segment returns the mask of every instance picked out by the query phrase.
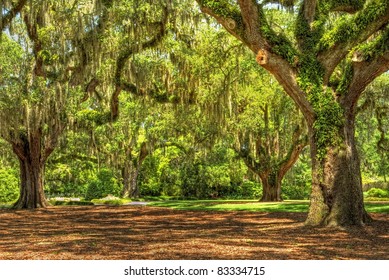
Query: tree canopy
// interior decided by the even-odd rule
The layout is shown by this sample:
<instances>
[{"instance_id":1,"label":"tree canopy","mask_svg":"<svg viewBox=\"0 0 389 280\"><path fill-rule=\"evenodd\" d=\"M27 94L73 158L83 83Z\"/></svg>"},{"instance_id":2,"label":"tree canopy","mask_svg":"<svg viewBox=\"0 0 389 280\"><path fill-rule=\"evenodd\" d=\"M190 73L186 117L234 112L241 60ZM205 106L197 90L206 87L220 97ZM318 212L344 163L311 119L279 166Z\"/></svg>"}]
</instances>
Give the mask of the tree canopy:
<instances>
[{"instance_id":1,"label":"tree canopy","mask_svg":"<svg viewBox=\"0 0 389 280\"><path fill-rule=\"evenodd\" d=\"M389 2L381 0L349 1L320 1L316 0L294 1L259 1L249 0L227 1L198 0L201 10L215 18L225 29L251 49L256 55L256 61L274 76L303 113L309 129L313 171L313 185L310 210L307 223L312 225L321 224L338 225L361 224L370 220L363 208L363 202L359 162L354 139L354 124L357 102L368 85L377 77L389 69ZM294 20L294 30L291 34L275 27L270 23L268 10L274 9L274 3L287 6Z\"/></svg>"}]
</instances>

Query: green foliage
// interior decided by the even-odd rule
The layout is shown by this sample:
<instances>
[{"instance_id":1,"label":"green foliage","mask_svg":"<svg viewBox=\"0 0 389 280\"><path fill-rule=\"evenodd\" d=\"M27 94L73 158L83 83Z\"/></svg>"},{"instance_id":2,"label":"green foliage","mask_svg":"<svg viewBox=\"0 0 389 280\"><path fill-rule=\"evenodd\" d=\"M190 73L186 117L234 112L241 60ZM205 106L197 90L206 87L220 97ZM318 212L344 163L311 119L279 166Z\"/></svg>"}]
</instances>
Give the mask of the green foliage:
<instances>
[{"instance_id":1,"label":"green foliage","mask_svg":"<svg viewBox=\"0 0 389 280\"><path fill-rule=\"evenodd\" d=\"M63 160L63 162L54 164L50 162L48 164L45 171L45 192L48 197L85 197L89 183L96 179L96 168L97 168L93 162L88 161L88 158L82 159L74 159L70 157L69 159ZM61 156L61 148L53 157L57 156ZM67 152L74 147L68 147Z\"/></svg>"},{"instance_id":2,"label":"green foliage","mask_svg":"<svg viewBox=\"0 0 389 280\"><path fill-rule=\"evenodd\" d=\"M386 97L389 86L389 78L388 74L384 74L375 80L366 90L358 105L359 113L356 120L356 133L357 147L360 154L363 179L364 186L375 186L384 185L387 180L389 172L389 161L388 138L389 124L387 116L389 112L389 105Z\"/></svg>"},{"instance_id":3,"label":"green foliage","mask_svg":"<svg viewBox=\"0 0 389 280\"><path fill-rule=\"evenodd\" d=\"M16 170L10 169L0 169L0 202L9 202L13 201L17 199L19 195L19 190L18 183L19 181L17 172L14 171Z\"/></svg>"},{"instance_id":4,"label":"green foliage","mask_svg":"<svg viewBox=\"0 0 389 280\"><path fill-rule=\"evenodd\" d=\"M300 158L297 162L286 175L282 183L282 198L287 200L291 199L293 200L295 199L300 200L305 199L309 199L311 190L311 163L309 157L309 148L300 155Z\"/></svg>"},{"instance_id":5,"label":"green foliage","mask_svg":"<svg viewBox=\"0 0 389 280\"><path fill-rule=\"evenodd\" d=\"M365 43L358 46L355 50L361 57L364 61L371 61L375 59L381 55L386 51L389 49L389 26L377 34L374 40Z\"/></svg>"},{"instance_id":6,"label":"green foliage","mask_svg":"<svg viewBox=\"0 0 389 280\"><path fill-rule=\"evenodd\" d=\"M319 161L323 160L326 156L328 147L336 146L340 142L339 135L339 131L344 123L343 109L340 105L334 98L331 89L325 89L322 84L324 72L322 67L318 66L315 58L311 56L305 56L297 81L302 89L307 93L308 100L311 104L316 115L315 121L313 126L315 133L315 137L317 145L317 157Z\"/></svg>"},{"instance_id":7,"label":"green foliage","mask_svg":"<svg viewBox=\"0 0 389 280\"><path fill-rule=\"evenodd\" d=\"M377 0L373 0L368 3L362 11L358 12L353 18L349 15L343 15L339 17L336 22L335 26L332 30L328 32L321 38L320 43L319 49L322 50L328 49L332 47L336 44L343 43L350 41L357 38L371 24L373 23L380 17L388 10L389 5L388 1ZM359 6L364 3L358 3Z\"/></svg>"},{"instance_id":8,"label":"green foliage","mask_svg":"<svg viewBox=\"0 0 389 280\"><path fill-rule=\"evenodd\" d=\"M111 119L111 113L109 112L102 112L97 110L89 109L84 109L86 110L79 111L76 116L76 120L78 121L80 126L100 125L107 124Z\"/></svg>"},{"instance_id":9,"label":"green foliage","mask_svg":"<svg viewBox=\"0 0 389 280\"><path fill-rule=\"evenodd\" d=\"M389 190L380 189L376 188L371 188L371 189L364 193L366 197L371 198L371 197L378 198L389 198Z\"/></svg>"},{"instance_id":10,"label":"green foliage","mask_svg":"<svg viewBox=\"0 0 389 280\"><path fill-rule=\"evenodd\" d=\"M54 206L88 206L93 205L95 204L89 201L84 201L64 200L49 200L49 203Z\"/></svg>"},{"instance_id":11,"label":"green foliage","mask_svg":"<svg viewBox=\"0 0 389 280\"><path fill-rule=\"evenodd\" d=\"M234 14L240 14L238 9L237 6L232 4L231 1L225 0L201 0L203 1L199 1L203 6L208 7L214 11L218 16L225 17L233 17Z\"/></svg>"},{"instance_id":12,"label":"green foliage","mask_svg":"<svg viewBox=\"0 0 389 280\"><path fill-rule=\"evenodd\" d=\"M95 205L101 205L99 204L107 205L118 206L126 204L132 201L129 199L122 199L112 196L107 196L107 197L100 199L92 199L91 202Z\"/></svg>"},{"instance_id":13,"label":"green foliage","mask_svg":"<svg viewBox=\"0 0 389 280\"><path fill-rule=\"evenodd\" d=\"M328 6L330 10L334 10L345 7L349 7L356 11L362 9L364 5L366 2L366 0L327 0L329 1L325 1Z\"/></svg>"},{"instance_id":14,"label":"green foliage","mask_svg":"<svg viewBox=\"0 0 389 280\"><path fill-rule=\"evenodd\" d=\"M23 55L23 51L21 47L7 35L3 34L0 40L0 84L3 84L8 79L14 77L15 79L18 72L18 65L22 64Z\"/></svg>"},{"instance_id":15,"label":"green foliage","mask_svg":"<svg viewBox=\"0 0 389 280\"><path fill-rule=\"evenodd\" d=\"M95 198L102 198L108 196L106 195L120 196L121 186L111 170L107 169L102 169L97 174L97 178L89 183L85 198L87 200L91 200Z\"/></svg>"},{"instance_id":16,"label":"green foliage","mask_svg":"<svg viewBox=\"0 0 389 280\"><path fill-rule=\"evenodd\" d=\"M230 194L226 196L227 198L244 199L257 199L261 197L262 197L263 191L261 185L257 182L246 180L244 180L241 184L241 185L234 187L234 191Z\"/></svg>"}]
</instances>

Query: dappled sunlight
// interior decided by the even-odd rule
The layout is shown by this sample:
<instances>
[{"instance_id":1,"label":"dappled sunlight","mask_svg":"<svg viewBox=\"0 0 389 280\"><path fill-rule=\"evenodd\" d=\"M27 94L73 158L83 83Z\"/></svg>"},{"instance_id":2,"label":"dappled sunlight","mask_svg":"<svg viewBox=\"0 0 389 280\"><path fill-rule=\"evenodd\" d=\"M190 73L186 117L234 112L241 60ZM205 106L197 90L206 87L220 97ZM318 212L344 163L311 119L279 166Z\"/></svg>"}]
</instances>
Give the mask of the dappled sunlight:
<instances>
[{"instance_id":1,"label":"dappled sunlight","mask_svg":"<svg viewBox=\"0 0 389 280\"><path fill-rule=\"evenodd\" d=\"M25 211L0 210L0 217L2 221L0 247L0 259L387 259L389 247L389 216L385 214L372 214L376 220L372 226L368 226L361 230L340 230L325 228L312 228L304 227L305 213L275 213L240 211L221 212L217 211L187 211L153 207L144 207L124 206L120 207L97 206L93 207L56 207L43 210Z\"/></svg>"}]
</instances>

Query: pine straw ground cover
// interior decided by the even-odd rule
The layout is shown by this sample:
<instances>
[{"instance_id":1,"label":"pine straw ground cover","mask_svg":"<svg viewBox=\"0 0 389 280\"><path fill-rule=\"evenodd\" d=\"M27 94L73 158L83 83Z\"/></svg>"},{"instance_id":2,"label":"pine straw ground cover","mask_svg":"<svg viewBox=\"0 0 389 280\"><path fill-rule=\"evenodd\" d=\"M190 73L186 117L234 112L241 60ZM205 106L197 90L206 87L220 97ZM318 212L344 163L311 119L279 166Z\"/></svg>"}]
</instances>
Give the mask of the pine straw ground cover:
<instances>
[{"instance_id":1,"label":"pine straw ground cover","mask_svg":"<svg viewBox=\"0 0 389 280\"><path fill-rule=\"evenodd\" d=\"M238 211L225 212L176 210L166 208L131 206L76 206L66 207L62 206L38 210L0 210L0 259L162 259L332 259L389 259L389 214L371 214L375 221L361 230L352 229L342 230L327 228L309 228L302 226L306 214L277 212L273 213Z\"/></svg>"}]
</instances>

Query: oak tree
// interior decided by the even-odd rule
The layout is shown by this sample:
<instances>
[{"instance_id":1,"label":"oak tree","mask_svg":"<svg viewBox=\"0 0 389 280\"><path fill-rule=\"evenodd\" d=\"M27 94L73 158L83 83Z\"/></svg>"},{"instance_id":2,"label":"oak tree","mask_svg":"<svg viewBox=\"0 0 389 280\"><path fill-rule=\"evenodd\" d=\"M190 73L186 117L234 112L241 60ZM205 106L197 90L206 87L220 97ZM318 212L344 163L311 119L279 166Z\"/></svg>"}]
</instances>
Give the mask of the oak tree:
<instances>
[{"instance_id":1,"label":"oak tree","mask_svg":"<svg viewBox=\"0 0 389 280\"><path fill-rule=\"evenodd\" d=\"M46 161L57 145L59 137L66 126L74 121L74 116L68 114L69 109L82 109L85 117L101 123L116 119L118 115L118 97L120 92L131 86L123 83L122 79L125 74L130 75L129 71L123 73L129 59L134 54L158 44L165 33L168 13L171 6L171 1L112 1L100 0L78 1L0 1L1 41L3 50L1 60L5 61L0 88L2 92L1 121L1 136L10 143L20 162L21 187L19 200L15 204L15 208L32 208L43 207L47 205L43 189L43 174ZM105 110L104 106L107 99L111 110ZM84 92L82 98L78 98L80 92Z\"/></svg>"},{"instance_id":2,"label":"oak tree","mask_svg":"<svg viewBox=\"0 0 389 280\"><path fill-rule=\"evenodd\" d=\"M299 107L308 125L312 165L312 188L310 210L305 224L316 225L322 224L338 226L361 225L371 219L364 209L360 165L354 137L355 128L356 104L366 87L377 77L389 69L389 2L385 0L332 0L328 1L314 0L295 1L223 0L197 0L203 12L215 18L224 28L241 41L256 54L256 61L274 76L287 93ZM295 22L294 37L287 36L282 30L272 28L268 20L267 9L273 9L275 4L287 5Z\"/></svg>"}]
</instances>

